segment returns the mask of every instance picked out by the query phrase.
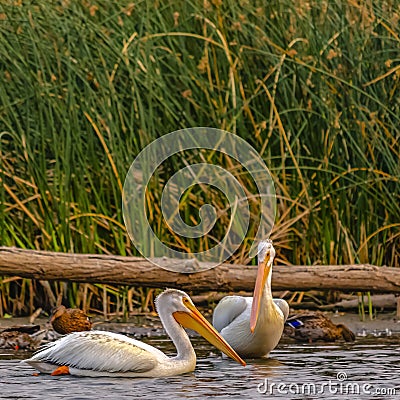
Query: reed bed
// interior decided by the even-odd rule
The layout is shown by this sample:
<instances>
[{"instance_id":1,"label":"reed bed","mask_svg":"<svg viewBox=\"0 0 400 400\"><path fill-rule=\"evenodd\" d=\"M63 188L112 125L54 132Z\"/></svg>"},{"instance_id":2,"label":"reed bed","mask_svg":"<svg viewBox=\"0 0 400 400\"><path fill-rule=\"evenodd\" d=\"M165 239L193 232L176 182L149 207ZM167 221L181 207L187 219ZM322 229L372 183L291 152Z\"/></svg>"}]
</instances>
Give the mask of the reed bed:
<instances>
[{"instance_id":1,"label":"reed bed","mask_svg":"<svg viewBox=\"0 0 400 400\"><path fill-rule=\"evenodd\" d=\"M248 141L263 156L275 181L279 210L272 236L278 250L278 263L311 264L372 263L378 265L399 266L400 256L400 28L400 4L395 1L225 1L220 0L144 2L91 0L46 2L41 0L23 2L9 0L0 7L0 182L0 245L59 251L133 255L137 254L125 232L121 208L122 183L132 160L147 144L163 134L186 127L209 126L231 131ZM48 308L60 299L72 306L79 306L109 315L147 308L154 291L91 285L34 282L16 277L3 277L1 284L0 314L27 314L40 305ZM164 241L178 248L207 249L215 239L205 236L201 242L183 242L160 223L160 181L147 193L154 229ZM186 198L182 217L193 224L200 206L210 201L220 210L225 208L224 196L195 186ZM232 258L231 262L245 262L251 239ZM225 156L215 154L213 162L235 169ZM223 219L212 235L222 237L229 221ZM252 191L253 182L243 173L241 182ZM178 169L181 161L174 157L168 167ZM166 179L167 168L159 174Z\"/></svg>"}]
</instances>

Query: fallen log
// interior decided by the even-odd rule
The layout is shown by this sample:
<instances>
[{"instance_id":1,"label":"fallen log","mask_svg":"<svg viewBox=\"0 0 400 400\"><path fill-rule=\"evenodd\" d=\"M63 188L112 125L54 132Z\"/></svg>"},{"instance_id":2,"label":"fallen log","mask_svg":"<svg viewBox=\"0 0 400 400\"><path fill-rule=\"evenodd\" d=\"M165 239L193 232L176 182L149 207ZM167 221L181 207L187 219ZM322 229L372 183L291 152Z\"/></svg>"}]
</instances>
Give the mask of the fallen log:
<instances>
[{"instance_id":1,"label":"fallen log","mask_svg":"<svg viewBox=\"0 0 400 400\"><path fill-rule=\"evenodd\" d=\"M205 292L201 294L193 295L191 297L192 301L196 304L207 304L211 302L218 303L223 297L231 295L236 295L245 297L249 297L253 296L253 292L246 292L242 291L236 292L218 292L212 291L214 292Z\"/></svg>"},{"instance_id":2,"label":"fallen log","mask_svg":"<svg viewBox=\"0 0 400 400\"><path fill-rule=\"evenodd\" d=\"M175 273L160 268L144 258L89 254L73 254L28 250L6 247L0 247L0 275L17 276L41 280L55 280L124 285L163 288L168 287L191 291L199 293L211 290L233 292L253 290L256 276L256 267L234 264L223 264L213 269L197 273ZM274 290L294 290L303 291L315 289L320 290L359 291L384 292L400 293L400 268L384 267L379 267L367 264L351 265L301 266L275 266L273 270L272 286ZM179 261L164 259L165 264L171 263L175 264Z\"/></svg>"},{"instance_id":3,"label":"fallen log","mask_svg":"<svg viewBox=\"0 0 400 400\"><path fill-rule=\"evenodd\" d=\"M397 297L393 294L381 294L379 295L373 295L369 298L371 298L371 302L374 307L378 309L395 310L397 309ZM359 309L359 300L356 296L356 298L350 300L344 300L337 302L333 304L323 305L319 306L319 309L324 310L329 310L344 309L342 310ZM364 305L367 306L368 300L365 296L364 301Z\"/></svg>"}]
</instances>

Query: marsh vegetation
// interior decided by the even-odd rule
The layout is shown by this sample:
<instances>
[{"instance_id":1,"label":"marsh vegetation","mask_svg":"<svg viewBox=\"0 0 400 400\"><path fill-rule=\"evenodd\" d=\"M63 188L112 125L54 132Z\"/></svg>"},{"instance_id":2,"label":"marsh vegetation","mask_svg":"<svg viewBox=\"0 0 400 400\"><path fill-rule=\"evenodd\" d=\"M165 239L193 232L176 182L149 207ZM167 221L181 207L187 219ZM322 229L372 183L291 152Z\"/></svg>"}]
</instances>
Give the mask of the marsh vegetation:
<instances>
[{"instance_id":1,"label":"marsh vegetation","mask_svg":"<svg viewBox=\"0 0 400 400\"><path fill-rule=\"evenodd\" d=\"M278 252L277 263L291 264L334 264L367 262L378 265L399 266L400 256L400 55L400 4L395 1L265 1L143 2L76 1L62 0L51 4L45 1L7 2L0 7L0 182L0 245L67 252L137 255L125 231L121 209L121 192L125 174L136 155L155 138L183 127L209 126L231 131L248 141L264 157L276 185L278 210L272 238ZM3 277L1 284L0 315L28 313L40 305L54 303L61 292L68 305L110 314L148 307L153 291L91 284L40 283L17 277ZM178 169L181 161L175 157L159 174L160 178L147 193L151 221L158 236L181 250L212 247L215 238L206 235L200 242L180 240L161 223L160 201L162 185L170 170ZM193 225L201 205L211 202L219 210L225 210L225 198L218 193L196 186L187 194L181 217ZM223 154L212 154L210 161L227 169L236 168ZM251 239L232 257L231 262L245 262ZM252 193L255 184L244 174L238 174L242 184ZM230 221L222 218L213 235L223 235ZM197 155L187 154L188 162Z\"/></svg>"}]
</instances>

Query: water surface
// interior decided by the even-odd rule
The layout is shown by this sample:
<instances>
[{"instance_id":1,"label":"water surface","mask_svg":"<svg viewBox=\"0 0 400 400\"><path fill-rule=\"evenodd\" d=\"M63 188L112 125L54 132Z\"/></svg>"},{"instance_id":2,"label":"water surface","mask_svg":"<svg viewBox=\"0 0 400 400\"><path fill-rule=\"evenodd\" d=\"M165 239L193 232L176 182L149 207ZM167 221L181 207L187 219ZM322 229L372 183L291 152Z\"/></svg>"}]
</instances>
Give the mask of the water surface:
<instances>
[{"instance_id":1,"label":"water surface","mask_svg":"<svg viewBox=\"0 0 400 400\"><path fill-rule=\"evenodd\" d=\"M192 338L198 357L196 372L175 377L151 379L147 378L134 379L122 378L83 378L67 376L53 377L46 375L33 376L34 369L18 360L30 357L29 353L0 350L0 398L15 399L135 399L201 399L208 398L255 399L262 398L309 399L324 398L331 399L360 398L367 399L400 398L400 339L394 337L385 339L358 339L355 344L332 345L298 344L281 344L272 354L272 358L264 360L249 360L247 366L243 367L229 359L222 358L218 352L206 342L199 338ZM169 354L173 356L174 348L169 339L151 338L145 341Z\"/></svg>"}]
</instances>

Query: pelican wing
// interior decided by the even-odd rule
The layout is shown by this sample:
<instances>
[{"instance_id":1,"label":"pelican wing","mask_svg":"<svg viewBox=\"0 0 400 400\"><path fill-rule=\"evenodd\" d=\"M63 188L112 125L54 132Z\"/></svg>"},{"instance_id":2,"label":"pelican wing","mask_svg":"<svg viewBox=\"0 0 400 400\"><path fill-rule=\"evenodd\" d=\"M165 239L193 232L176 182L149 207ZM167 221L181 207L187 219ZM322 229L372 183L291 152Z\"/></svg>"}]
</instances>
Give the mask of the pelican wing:
<instances>
[{"instance_id":1,"label":"pelican wing","mask_svg":"<svg viewBox=\"0 0 400 400\"><path fill-rule=\"evenodd\" d=\"M289 314L289 306L287 302L285 300L281 299L273 299L274 302L277 307L282 311L284 318L284 323L287 319Z\"/></svg>"},{"instance_id":2,"label":"pelican wing","mask_svg":"<svg viewBox=\"0 0 400 400\"><path fill-rule=\"evenodd\" d=\"M32 356L27 362L33 365L37 363L48 363L56 365L63 365L80 369L84 369L97 371L118 372L147 372L154 368L160 360L167 358L162 352L151 346L123 335L102 331L89 331L85 332L75 332L47 345Z\"/></svg>"},{"instance_id":3,"label":"pelican wing","mask_svg":"<svg viewBox=\"0 0 400 400\"><path fill-rule=\"evenodd\" d=\"M248 304L246 298L241 296L226 296L220 301L214 310L213 315L213 324L216 329L220 332L226 327L232 323L238 316L244 312Z\"/></svg>"}]
</instances>

